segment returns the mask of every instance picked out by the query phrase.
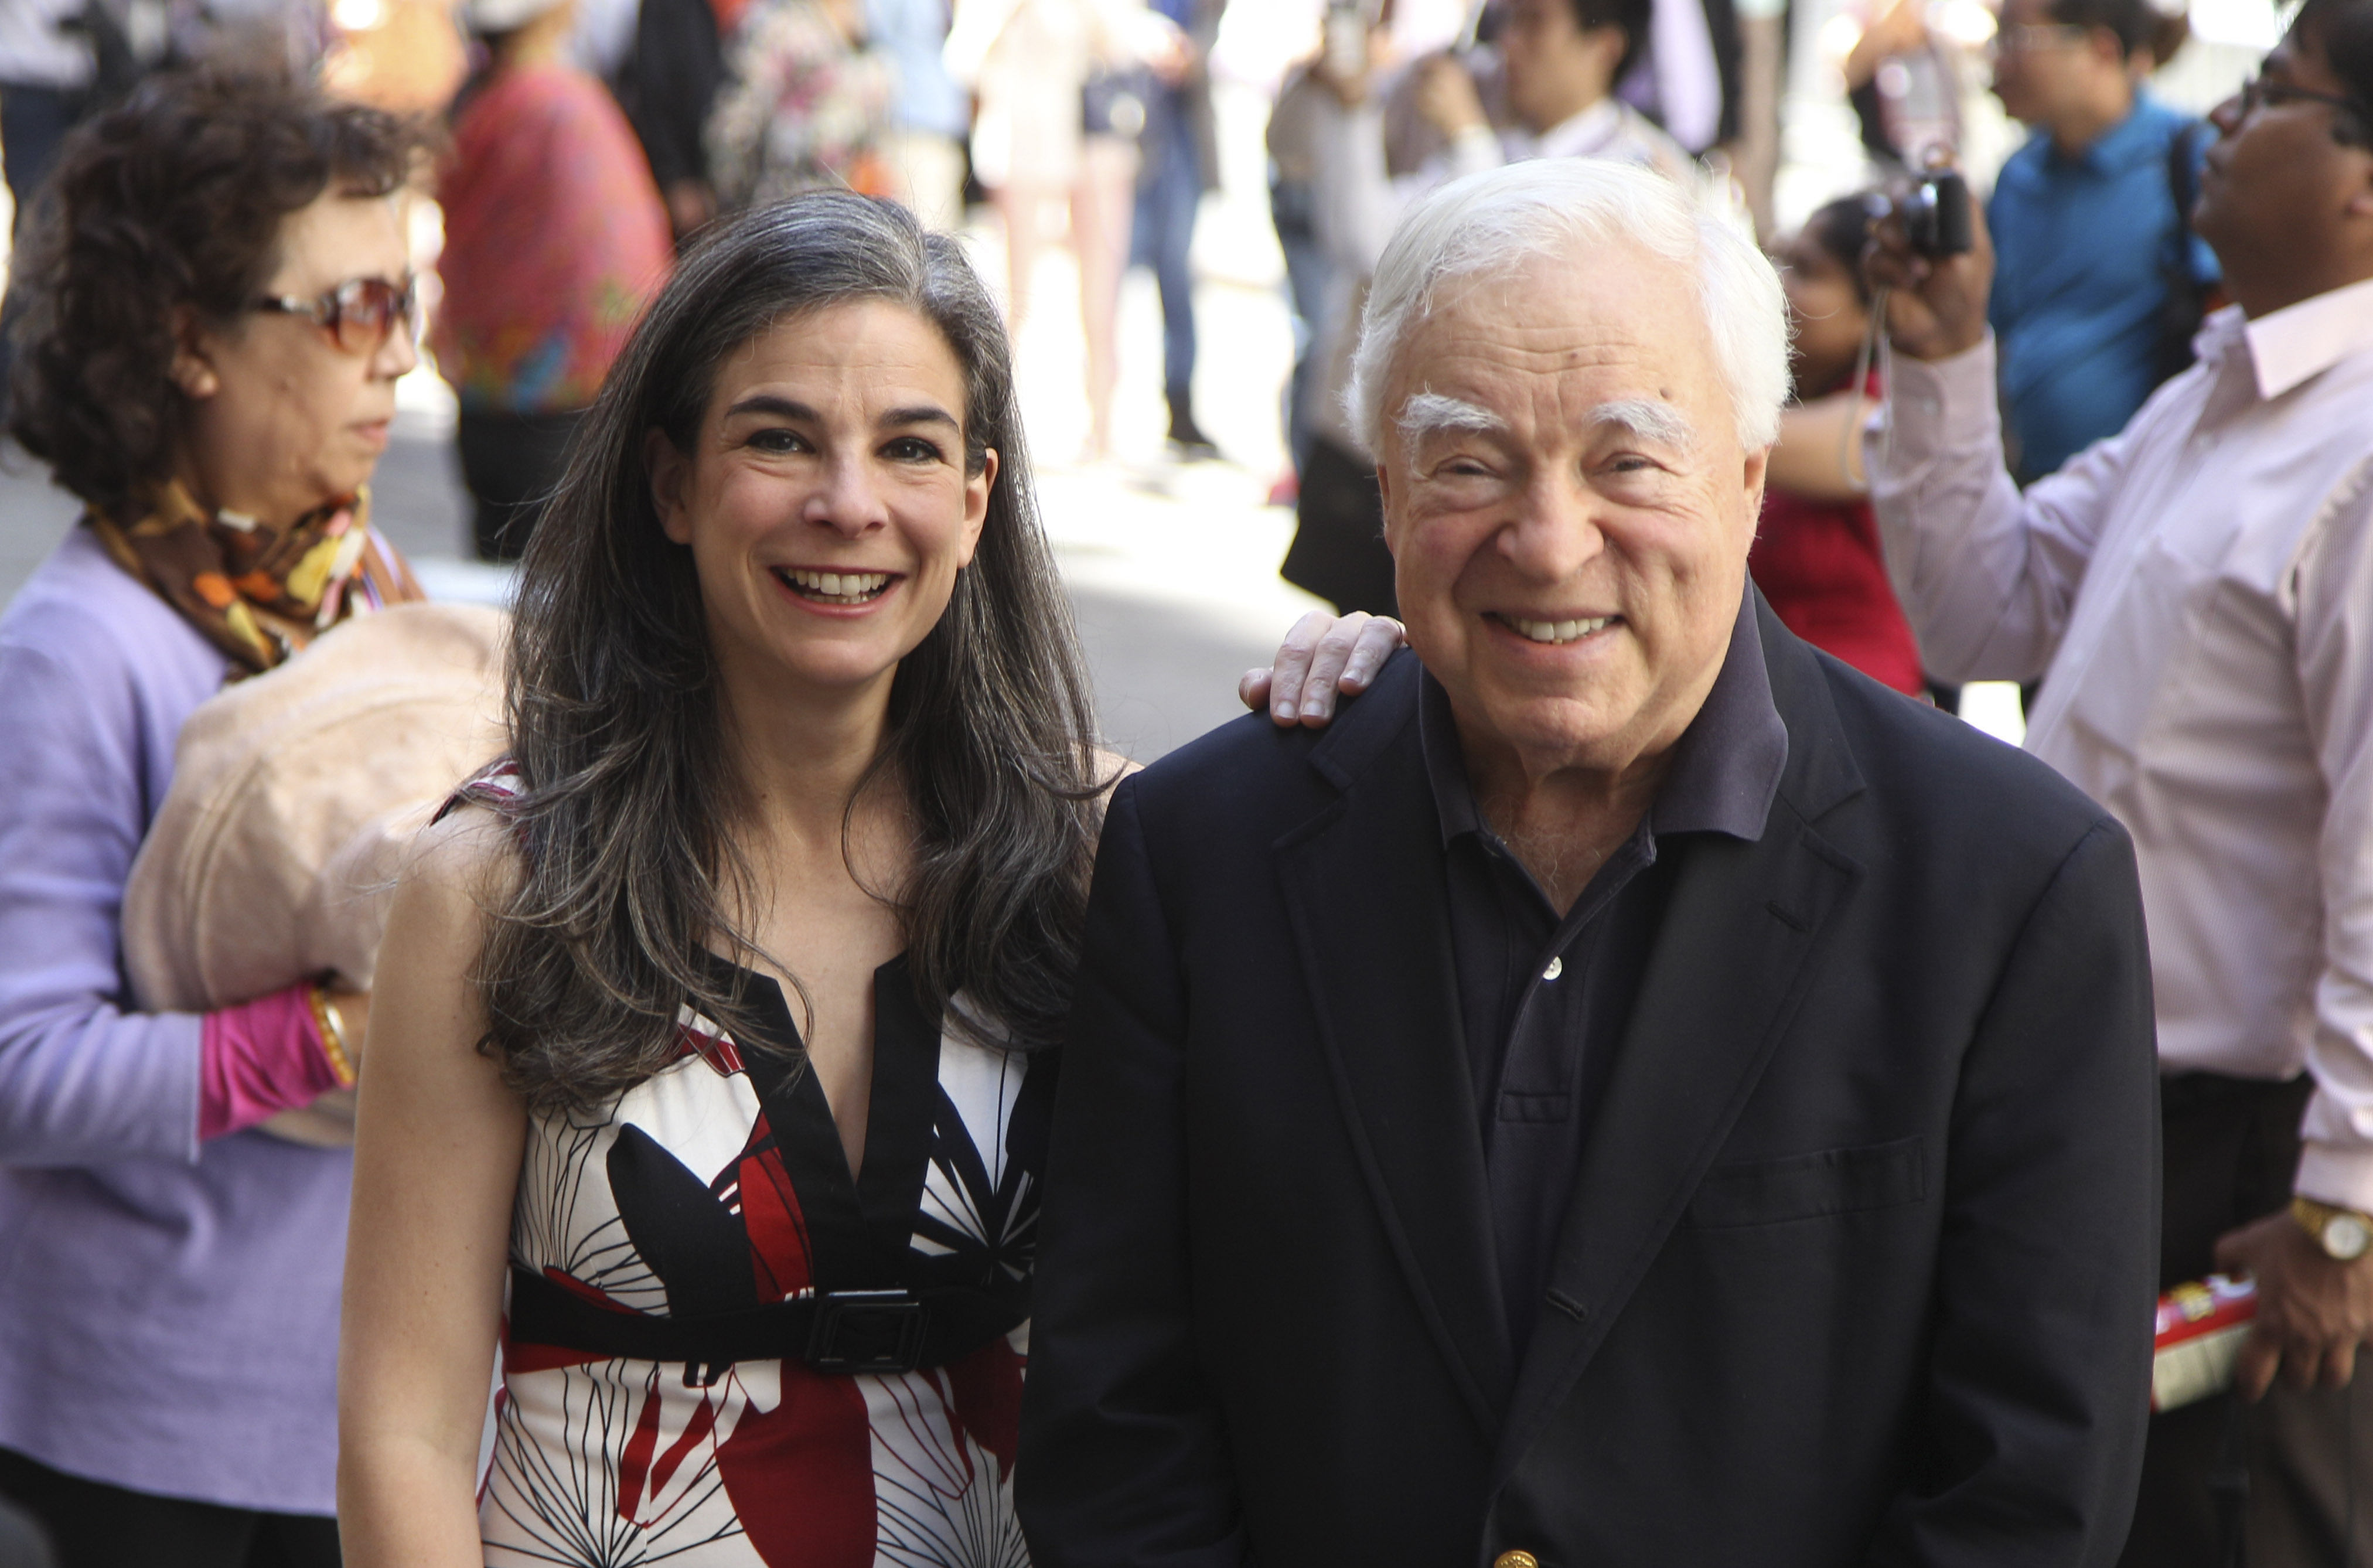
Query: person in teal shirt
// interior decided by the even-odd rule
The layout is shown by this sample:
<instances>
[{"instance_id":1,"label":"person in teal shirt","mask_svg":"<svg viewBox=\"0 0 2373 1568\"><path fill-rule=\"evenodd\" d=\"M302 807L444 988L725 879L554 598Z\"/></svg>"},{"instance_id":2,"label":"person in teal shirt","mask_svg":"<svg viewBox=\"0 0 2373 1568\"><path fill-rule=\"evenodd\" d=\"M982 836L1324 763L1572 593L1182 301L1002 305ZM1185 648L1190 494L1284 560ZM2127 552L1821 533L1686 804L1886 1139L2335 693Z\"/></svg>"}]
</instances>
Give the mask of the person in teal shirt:
<instances>
[{"instance_id":1,"label":"person in teal shirt","mask_svg":"<svg viewBox=\"0 0 2373 1568\"><path fill-rule=\"evenodd\" d=\"M2149 0L2005 0L1996 43L1994 89L2009 113L2029 127L2032 135L2002 169L1986 213L1999 259L1988 312L1999 344L2003 401L2018 477L2023 483L2051 473L2092 442L2119 432L2158 383L2189 360L2189 329L2219 275L2213 252L2189 229L2188 214L2208 136L2200 123L2153 99L2139 84L2163 53L2165 20Z\"/></svg>"}]
</instances>

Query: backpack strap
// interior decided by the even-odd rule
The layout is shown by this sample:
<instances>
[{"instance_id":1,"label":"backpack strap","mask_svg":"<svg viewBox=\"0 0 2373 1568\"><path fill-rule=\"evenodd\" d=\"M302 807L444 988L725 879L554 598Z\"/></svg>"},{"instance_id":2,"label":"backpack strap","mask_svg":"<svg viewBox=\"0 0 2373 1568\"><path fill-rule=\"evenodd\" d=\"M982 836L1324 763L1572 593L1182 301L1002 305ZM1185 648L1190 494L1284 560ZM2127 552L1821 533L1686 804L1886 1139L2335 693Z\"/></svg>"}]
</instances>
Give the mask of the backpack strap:
<instances>
[{"instance_id":1,"label":"backpack strap","mask_svg":"<svg viewBox=\"0 0 2373 1568\"><path fill-rule=\"evenodd\" d=\"M2192 264L2193 232L2190 214L2199 196L2197 165L2204 122L2189 121L2168 140L2166 175L2175 222L2160 266L2164 292L2160 310L2154 383L2162 382L2188 368L2194 359L2192 342L2206 313L2208 287L2196 274Z\"/></svg>"}]
</instances>

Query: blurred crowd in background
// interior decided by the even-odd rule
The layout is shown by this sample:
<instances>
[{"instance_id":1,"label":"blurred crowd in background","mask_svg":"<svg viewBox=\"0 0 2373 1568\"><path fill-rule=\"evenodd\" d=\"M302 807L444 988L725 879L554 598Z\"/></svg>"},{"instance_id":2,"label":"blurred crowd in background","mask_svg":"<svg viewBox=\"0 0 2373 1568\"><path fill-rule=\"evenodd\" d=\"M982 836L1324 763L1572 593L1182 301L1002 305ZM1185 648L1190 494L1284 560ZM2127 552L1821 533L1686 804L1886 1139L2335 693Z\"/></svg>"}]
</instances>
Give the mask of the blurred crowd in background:
<instances>
[{"instance_id":1,"label":"blurred crowd in background","mask_svg":"<svg viewBox=\"0 0 2373 1568\"><path fill-rule=\"evenodd\" d=\"M1798 322L1799 397L1777 464L1757 578L1794 628L1903 690L1933 690L1888 591L1860 467L1860 426L1881 388L1867 344L1870 301L1855 267L1867 216L1949 165L1986 201L2002 262L1992 302L2015 473L2032 480L2123 424L2153 386L2190 360L2190 333L2218 298L2215 260L2183 226L2208 133L2198 114L2231 90L2279 30L2269 0L2011 0L1998 13L1974 0L15 0L0 10L0 142L21 213L68 127L162 65L246 53L316 71L336 93L440 121L446 135L422 178L415 251L433 366L458 403L454 439L483 559L512 560L627 329L683 248L720 213L825 184L900 199L935 228L967 230L1001 268L1011 326L1039 307L1038 259L1058 245L1075 259L1086 424L1078 460L1110 459L1116 387L1159 374L1172 458L1222 456L1196 412L1196 219L1222 176L1215 94L1265 117L1268 207L1297 341L1279 413L1287 461L1270 497L1300 513L1284 576L1345 609L1393 608L1370 457L1344 426L1338 401L1365 277L1401 209L1421 191L1460 172L1525 157L1600 156L1648 164L1736 206L1786 266ZM1122 365L1116 326L1122 276L1134 264L1157 282L1163 329L1160 364Z\"/></svg>"},{"instance_id":2,"label":"blurred crowd in background","mask_svg":"<svg viewBox=\"0 0 2373 1568\"><path fill-rule=\"evenodd\" d=\"M2285 493L2285 526L2359 503L2276 436L2341 470L2367 450L2353 381L2281 401L2373 340L2362 215L2239 177L2214 251L2192 227L2203 179L2261 111L2322 117L2264 167L2361 157L2373 119L2373 10L2337 0L2312 65L2259 63L2284 35L2264 0L0 0L0 149L22 243L71 131L184 64L262 64L395 114L326 165L372 197L409 190L408 218L321 238L320 277L230 298L233 316L310 317L321 398L368 405L368 451L314 465L265 529L225 502L201 519L185 485L211 462L266 489L287 477L276 425L228 457L194 437L134 496L118 444L145 433L90 392L144 377L158 404L210 410L294 383L258 359L207 380L160 328L97 369L26 359L56 404L11 427L116 529L75 531L23 620L79 614L85 650L72 659L25 634L19 652L53 686L0 703L0 728L42 736L89 718L111 658L178 694L86 739L89 756L0 803L0 859L53 852L67 869L18 879L0 1045L57 1068L0 1146L11 1180L166 1153L145 1209L85 1191L0 1285L0 1320L52 1295L47 1336L82 1332L85 1298L137 1320L151 1359L195 1389L250 1374L193 1342L335 1292L345 1179L325 1156L300 1183L230 1137L351 1087L340 1004L362 1031L368 995L312 983L126 1012L117 962L126 870L166 790L180 720L235 674L267 672L345 613L422 596L399 559L367 556L370 478L402 381L441 389L480 558L518 559L643 310L721 217L821 187L882 197L965 240L1015 331L1034 313L1077 310L1082 421L1052 466L1124 462L1115 412L1124 388L1159 389L1166 463L1249 462L1297 526L1280 574L1344 612L1397 610L1376 456L1341 402L1369 283L1401 216L1446 181L1518 160L1595 157L1648 168L1751 228L1778 265L1793 321L1794 392L1771 455L1752 576L1791 630L1900 693L1954 708L1954 678L2051 681L2034 749L2111 807L2198 904L2153 906L2153 943L2231 979L2231 996L2160 996L2160 1035L2245 1039L2362 1037L2363 918L2326 961L2285 897L2321 876L2345 893L2365 868L2335 802L2373 801L2373 764L2315 771L2298 731L2367 710L2346 684L2306 695L2262 639L2225 651L2230 708L2198 698L2199 753L2239 776L2160 811L2135 806L2133 776L2180 774L2162 755L2181 682L2104 679L2088 664L2125 603L2154 637L2228 594L2162 560L2086 571L2112 519L2216 521L2240 495ZM155 1472L109 1469L112 1489L297 1520L288 1561L336 1561L319 1461L330 1440L275 1417L246 1451L172 1439L165 1415L211 1433L211 1395L69 1389L0 1364L0 1496L102 1471L145 1433ZM282 1039L306 1071L263 1093L122 1089L88 1063L201 1059L211 1064ZM2275 1059L2193 1052L2175 1071L2280 1083L2280 1104L2230 1101L2271 1129L2272 1206L2287 1201L2309 1076L2287 1045ZM303 202L256 219L237 266L208 213L156 241L158 267L309 267ZM1198 327L1198 286L1222 266L1235 281L1273 273L1291 355ZM1291 364L1257 393L1278 439L1256 456L1214 439L1211 360ZM312 1312L312 1340L285 1345L288 1409L326 1424L334 1313ZM2222 1429L2205 1428L2154 1516L2197 1539ZM1125 277L1147 270L1162 315L1158 354L1131 363L1117 328ZM2264 848L2270 916L2190 863L2230 844ZM2363 596L2337 573L2322 607L2333 669L2361 667ZM1983 303L1946 332L1940 287L1888 320L1960 250ZM2299 309L2254 380L2223 372L2245 327ZM1980 509L1992 521L1999 574L1941 568ZM196 572L157 541L207 532L244 573ZM1268 221L1209 238L1216 193ZM2373 1204L2373 1173L2304 1196ZM2171 1283L2206 1271L2206 1245L2168 1252ZM2005 603L2034 610L2022 641L1993 627ZM2055 664L2080 585L2092 618ZM76 1363L20 1332L26 1363ZM2210 1241L2267 1206L2201 1219ZM1910 388L1889 438L1876 416ZM246 134L214 102L226 146Z\"/></svg>"}]
</instances>

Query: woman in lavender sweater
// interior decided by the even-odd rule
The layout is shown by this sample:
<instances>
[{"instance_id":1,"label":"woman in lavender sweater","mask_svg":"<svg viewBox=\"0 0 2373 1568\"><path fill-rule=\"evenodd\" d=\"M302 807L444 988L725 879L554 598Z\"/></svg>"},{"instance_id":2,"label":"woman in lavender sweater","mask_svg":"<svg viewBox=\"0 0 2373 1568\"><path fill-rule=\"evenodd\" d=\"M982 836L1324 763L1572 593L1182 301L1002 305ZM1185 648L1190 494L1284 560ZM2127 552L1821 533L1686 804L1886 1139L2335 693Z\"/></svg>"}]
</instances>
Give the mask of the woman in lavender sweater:
<instances>
[{"instance_id":1,"label":"woman in lavender sweater","mask_svg":"<svg viewBox=\"0 0 2373 1568\"><path fill-rule=\"evenodd\" d=\"M400 559L368 529L366 483L387 439L396 379L416 362L401 198L416 140L398 121L280 81L215 75L158 79L82 131L64 157L16 281L30 300L19 338L10 430L87 507L84 518L0 617L0 1491L42 1520L66 1565L334 1564L334 1363L351 1155L275 1139L264 1123L352 1081L340 1030L358 1044L368 999L301 986L205 1015L141 1012L123 977L118 919L129 869L169 786L180 727L225 682L273 667L333 622L419 592Z\"/></svg>"}]
</instances>

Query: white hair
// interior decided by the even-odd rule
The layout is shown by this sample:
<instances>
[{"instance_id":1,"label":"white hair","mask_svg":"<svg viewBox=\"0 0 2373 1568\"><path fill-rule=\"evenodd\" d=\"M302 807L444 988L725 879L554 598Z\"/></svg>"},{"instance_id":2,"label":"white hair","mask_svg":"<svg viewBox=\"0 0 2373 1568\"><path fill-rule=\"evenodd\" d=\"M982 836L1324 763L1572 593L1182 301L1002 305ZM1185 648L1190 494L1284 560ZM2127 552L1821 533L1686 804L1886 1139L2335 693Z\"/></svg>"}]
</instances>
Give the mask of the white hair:
<instances>
[{"instance_id":1,"label":"white hair","mask_svg":"<svg viewBox=\"0 0 2373 1568\"><path fill-rule=\"evenodd\" d=\"M1376 453L1390 419L1381 405L1397 355L1432 308L1437 289L1447 280L1506 273L1535 258L1562 256L1624 240L1696 274L1698 297L1743 447L1751 451L1772 445L1790 389L1787 308L1778 275L1737 220L1661 175L1627 165L1588 158L1549 158L1524 162L1457 179L1425 196L1402 218L1378 263L1365 306L1344 403L1353 431Z\"/></svg>"}]
</instances>

